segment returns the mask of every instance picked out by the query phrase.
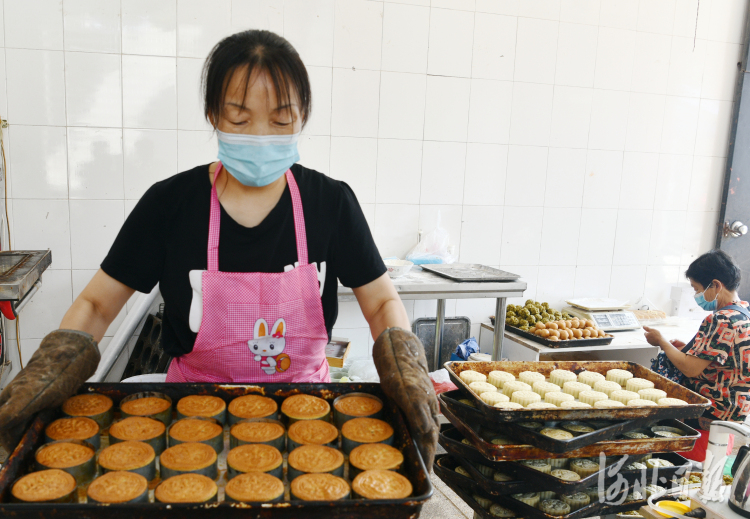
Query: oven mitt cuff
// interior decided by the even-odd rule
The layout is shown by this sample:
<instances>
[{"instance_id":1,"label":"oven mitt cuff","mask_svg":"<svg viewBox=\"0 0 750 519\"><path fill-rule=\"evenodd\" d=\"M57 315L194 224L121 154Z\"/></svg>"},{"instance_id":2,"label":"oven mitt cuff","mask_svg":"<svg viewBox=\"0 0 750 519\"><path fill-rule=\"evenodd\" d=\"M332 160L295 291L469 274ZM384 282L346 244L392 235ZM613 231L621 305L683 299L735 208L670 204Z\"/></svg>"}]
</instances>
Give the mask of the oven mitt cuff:
<instances>
[{"instance_id":1,"label":"oven mitt cuff","mask_svg":"<svg viewBox=\"0 0 750 519\"><path fill-rule=\"evenodd\" d=\"M75 393L82 383L94 374L101 358L97 343L89 333L73 330L56 330L46 336L23 370L7 385L0 395L0 443L10 454L19 440L28 422L34 414L42 410L62 405L65 400Z\"/></svg>"},{"instance_id":2,"label":"oven mitt cuff","mask_svg":"<svg viewBox=\"0 0 750 519\"><path fill-rule=\"evenodd\" d=\"M439 408L433 384L430 378L423 346L417 336L410 332L399 328L388 328L380 335L373 346L373 357L384 393L394 400L404 413L413 439L419 450L428 471L431 471L436 449L439 430L438 414Z\"/></svg>"}]
</instances>

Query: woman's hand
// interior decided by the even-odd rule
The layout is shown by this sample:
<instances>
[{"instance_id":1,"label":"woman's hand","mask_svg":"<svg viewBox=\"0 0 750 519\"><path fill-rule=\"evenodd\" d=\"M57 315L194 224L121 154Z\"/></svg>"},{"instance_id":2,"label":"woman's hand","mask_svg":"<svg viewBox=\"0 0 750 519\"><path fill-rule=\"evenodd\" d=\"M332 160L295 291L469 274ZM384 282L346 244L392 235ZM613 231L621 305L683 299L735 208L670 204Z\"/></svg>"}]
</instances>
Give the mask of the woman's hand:
<instances>
[{"instance_id":1,"label":"woman's hand","mask_svg":"<svg viewBox=\"0 0 750 519\"><path fill-rule=\"evenodd\" d=\"M645 333L645 337L648 343L654 346L660 346L663 350L663 345L664 339L660 331L655 329L644 326Z\"/></svg>"},{"instance_id":2,"label":"woman's hand","mask_svg":"<svg viewBox=\"0 0 750 519\"><path fill-rule=\"evenodd\" d=\"M419 450L428 472L431 471L436 449L439 430L439 407L433 385L428 373L428 369L423 346L417 337L410 331L397 328L389 328L380 335L373 345L373 357L384 393L394 400L404 413L413 439Z\"/></svg>"}]
</instances>

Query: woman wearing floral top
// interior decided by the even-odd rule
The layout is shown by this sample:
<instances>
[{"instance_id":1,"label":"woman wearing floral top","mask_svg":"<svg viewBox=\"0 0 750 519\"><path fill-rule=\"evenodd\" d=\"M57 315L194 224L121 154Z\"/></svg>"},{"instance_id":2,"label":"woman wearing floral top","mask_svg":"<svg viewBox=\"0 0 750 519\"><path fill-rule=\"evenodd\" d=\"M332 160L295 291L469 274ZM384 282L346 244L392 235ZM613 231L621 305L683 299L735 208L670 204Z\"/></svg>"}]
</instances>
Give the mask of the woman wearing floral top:
<instances>
[{"instance_id":1,"label":"woman wearing floral top","mask_svg":"<svg viewBox=\"0 0 750 519\"><path fill-rule=\"evenodd\" d=\"M645 327L647 342L661 348L670 360L687 378L686 385L712 401L712 406L697 420L686 420L687 424L707 432L713 420L743 422L750 411L750 315L748 302L740 300L737 290L741 279L741 270L729 255L718 249L704 254L691 263L685 274L695 291L696 302L704 309L714 312L705 318L693 340L687 345L678 340L666 341L658 330Z\"/></svg>"}]
</instances>

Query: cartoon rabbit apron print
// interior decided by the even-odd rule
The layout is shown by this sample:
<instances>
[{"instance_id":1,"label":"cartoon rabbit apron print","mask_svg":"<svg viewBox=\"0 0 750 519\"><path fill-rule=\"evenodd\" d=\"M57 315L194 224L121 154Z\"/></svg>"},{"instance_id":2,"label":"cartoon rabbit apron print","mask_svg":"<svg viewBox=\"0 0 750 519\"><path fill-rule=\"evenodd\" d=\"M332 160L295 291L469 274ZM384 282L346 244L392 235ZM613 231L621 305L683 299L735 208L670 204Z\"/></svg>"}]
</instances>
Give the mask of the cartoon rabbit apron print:
<instances>
[{"instance_id":1,"label":"cartoon rabbit apron print","mask_svg":"<svg viewBox=\"0 0 750 519\"><path fill-rule=\"evenodd\" d=\"M272 335L269 331L268 325L265 320L261 318L255 323L254 332L255 339L248 341L249 350L255 355L254 360L261 362L262 369L267 375L271 375L275 372L283 372L290 368L291 361L288 354L284 353L286 342L284 336L284 331L286 327L285 322L283 318L277 320L273 327Z\"/></svg>"},{"instance_id":2,"label":"cartoon rabbit apron print","mask_svg":"<svg viewBox=\"0 0 750 519\"><path fill-rule=\"evenodd\" d=\"M303 207L298 187L290 170L285 173L292 201L298 259L297 267L282 273L241 273L220 271L218 254L221 210L215 185L223 167L220 162L216 169L211 195L208 247L208 269L190 271L189 276L193 292L193 303L190 309L190 328L198 332L192 352L172 360L168 371L167 382L330 382L325 350L328 338L324 320L317 266L309 263Z\"/></svg>"}]
</instances>

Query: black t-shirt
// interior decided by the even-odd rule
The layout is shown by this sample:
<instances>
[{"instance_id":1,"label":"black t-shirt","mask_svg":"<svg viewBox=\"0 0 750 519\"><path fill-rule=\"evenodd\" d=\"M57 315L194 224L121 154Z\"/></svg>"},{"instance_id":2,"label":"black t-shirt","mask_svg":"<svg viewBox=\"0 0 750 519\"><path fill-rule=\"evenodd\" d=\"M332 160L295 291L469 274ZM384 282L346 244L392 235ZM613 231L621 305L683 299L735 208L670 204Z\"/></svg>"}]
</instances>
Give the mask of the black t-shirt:
<instances>
[{"instance_id":1,"label":"black t-shirt","mask_svg":"<svg viewBox=\"0 0 750 519\"><path fill-rule=\"evenodd\" d=\"M154 184L143 196L126 220L101 267L108 275L135 290L149 293L158 281L165 304L165 312L162 336L165 351L172 356L179 356L192 351L196 335L189 329L188 318L192 295L188 274L190 270L206 270L211 188L208 165L203 165ZM322 299L325 322L329 337L337 317L337 278L347 287L360 287L380 277L386 270L356 197L348 185L295 163L291 169L299 187L306 225L309 262L316 263L320 273L323 262L326 270ZM279 202L257 227L247 228L234 221L222 207L219 252L219 270L227 272L255 272L278 273L298 261L291 196L288 185Z\"/></svg>"}]
</instances>

